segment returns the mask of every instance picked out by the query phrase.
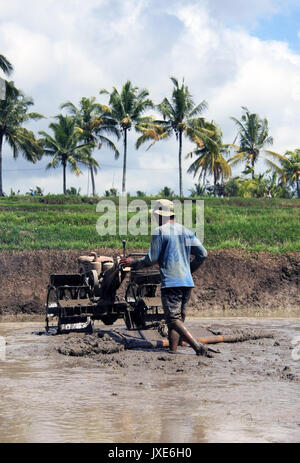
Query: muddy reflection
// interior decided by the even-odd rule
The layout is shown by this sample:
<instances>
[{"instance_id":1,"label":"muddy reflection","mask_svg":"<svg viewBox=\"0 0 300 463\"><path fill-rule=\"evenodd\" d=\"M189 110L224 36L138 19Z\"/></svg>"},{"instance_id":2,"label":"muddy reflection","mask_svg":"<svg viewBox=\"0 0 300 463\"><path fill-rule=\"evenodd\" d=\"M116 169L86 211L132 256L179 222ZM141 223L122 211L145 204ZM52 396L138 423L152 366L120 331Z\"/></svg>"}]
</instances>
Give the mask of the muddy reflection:
<instances>
[{"instance_id":1,"label":"muddy reflection","mask_svg":"<svg viewBox=\"0 0 300 463\"><path fill-rule=\"evenodd\" d=\"M0 360L0 442L224 442L295 442L300 440L300 384L281 380L273 381L244 374L235 374L234 370L205 371L200 368L198 374L168 375L145 370L142 365L140 374L133 375L127 370L112 371L99 366L95 360L83 358L68 358L57 354L53 346L55 337L34 335L32 331L41 329L41 323L1 323L0 334L7 341L5 362ZM300 319L270 320L243 319L243 325L262 325L276 330L290 339L299 333ZM218 319L213 322L219 324L240 324L240 320Z\"/></svg>"}]
</instances>

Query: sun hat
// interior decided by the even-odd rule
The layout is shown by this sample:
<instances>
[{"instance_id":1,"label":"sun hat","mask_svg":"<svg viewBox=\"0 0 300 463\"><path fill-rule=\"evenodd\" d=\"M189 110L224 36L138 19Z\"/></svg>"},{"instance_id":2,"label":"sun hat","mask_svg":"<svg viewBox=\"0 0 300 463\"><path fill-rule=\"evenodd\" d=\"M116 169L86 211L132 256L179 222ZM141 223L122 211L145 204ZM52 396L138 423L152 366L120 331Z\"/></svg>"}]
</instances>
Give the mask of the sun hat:
<instances>
[{"instance_id":1,"label":"sun hat","mask_svg":"<svg viewBox=\"0 0 300 463\"><path fill-rule=\"evenodd\" d=\"M166 217L170 217L175 215L174 209L174 205L172 201L165 199L159 199L155 201L153 209L150 210L150 214L151 213Z\"/></svg>"}]
</instances>

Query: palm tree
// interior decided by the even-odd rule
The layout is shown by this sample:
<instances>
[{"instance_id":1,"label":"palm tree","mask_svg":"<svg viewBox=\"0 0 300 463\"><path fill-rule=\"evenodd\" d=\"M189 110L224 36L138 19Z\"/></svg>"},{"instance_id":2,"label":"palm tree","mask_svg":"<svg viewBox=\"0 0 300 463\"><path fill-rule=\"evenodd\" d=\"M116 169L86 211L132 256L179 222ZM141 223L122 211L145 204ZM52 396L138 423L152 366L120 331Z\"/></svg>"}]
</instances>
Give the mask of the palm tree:
<instances>
[{"instance_id":1,"label":"palm tree","mask_svg":"<svg viewBox=\"0 0 300 463\"><path fill-rule=\"evenodd\" d=\"M187 86L183 82L180 88L178 81L175 77L170 77L174 85L171 102L166 98L156 107L164 120L157 120L151 125L140 130L144 133L137 141L137 148L147 140L154 139L152 146L156 141L170 138L174 132L178 143L179 180L179 188L180 196L183 197L182 166L182 153L183 135L192 141L201 143L202 140L209 138L210 132L205 127L205 122L203 118L197 117L203 110L207 108L207 104L204 100L196 106Z\"/></svg>"},{"instance_id":2,"label":"palm tree","mask_svg":"<svg viewBox=\"0 0 300 463\"><path fill-rule=\"evenodd\" d=\"M174 192L170 187L166 186L164 187L163 187L161 191L158 193L158 197L159 196L166 198L170 198L174 197L175 193Z\"/></svg>"},{"instance_id":3,"label":"palm tree","mask_svg":"<svg viewBox=\"0 0 300 463\"><path fill-rule=\"evenodd\" d=\"M98 166L98 163L92 158L90 153L92 145L80 142L81 138L75 127L75 120L69 116L64 116L61 114L55 117L58 121L49 124L49 128L53 131L53 136L43 131L38 132L42 137L40 140L45 155L49 155L53 158L49 163L46 168L56 168L62 165L63 167L63 192L65 195L67 191L66 184L66 169L68 164L72 170L77 175L82 173L79 167L80 162L81 163L88 165L92 164Z\"/></svg>"},{"instance_id":4,"label":"palm tree","mask_svg":"<svg viewBox=\"0 0 300 463\"><path fill-rule=\"evenodd\" d=\"M23 127L23 124L31 120L37 120L43 118L43 116L34 112L28 112L28 108L33 105L33 100L27 97L19 90L14 87L13 82L8 83L10 91L6 92L6 98L0 101L0 196L4 195L3 191L2 174L2 155L3 143L5 140L12 150L14 159L16 159L21 152L25 159L34 163L41 157L41 148L33 132Z\"/></svg>"},{"instance_id":5,"label":"palm tree","mask_svg":"<svg viewBox=\"0 0 300 463\"><path fill-rule=\"evenodd\" d=\"M282 157L276 153L269 150L264 150L265 147L273 144L273 138L268 133L268 121L266 118L262 119L255 113L250 113L246 107L242 107L244 113L241 118L241 121L233 117L230 118L236 123L238 129L238 133L234 142L239 138L239 146L233 145L236 148L237 152L229 161L232 166L242 162L246 162L246 168L250 168L249 172L252 172L252 179L255 175L255 165L260 155L261 150L263 150L265 155L270 155L278 159ZM266 159L267 163L268 159Z\"/></svg>"},{"instance_id":6,"label":"palm tree","mask_svg":"<svg viewBox=\"0 0 300 463\"><path fill-rule=\"evenodd\" d=\"M205 183L206 174L213 175L214 183L214 195L216 193L217 184L221 179L223 183L224 178L229 178L231 174L231 168L227 160L223 156L229 152L229 145L224 145L222 141L222 132L220 128L212 122L205 124L206 128L213 134L208 138L200 143L198 141L196 149L186 155L186 157L191 157L195 154L197 156L196 160L189 166L188 172L194 174L194 178L199 173L198 182L203 178L203 186Z\"/></svg>"},{"instance_id":7,"label":"palm tree","mask_svg":"<svg viewBox=\"0 0 300 463\"><path fill-rule=\"evenodd\" d=\"M153 121L153 117L142 116L146 110L154 106L151 100L148 98L149 94L148 90L144 89L140 89L137 87L133 87L131 82L127 81L122 87L121 94L114 86L111 93L104 89L100 90L100 94L108 94L110 107L109 112L110 117L117 122L123 138L123 166L122 189L122 194L126 194L126 178L127 156L127 135L133 126L138 131L149 123Z\"/></svg>"},{"instance_id":8,"label":"palm tree","mask_svg":"<svg viewBox=\"0 0 300 463\"><path fill-rule=\"evenodd\" d=\"M99 140L98 149L103 145L114 151L116 160L119 156L119 152L113 142L106 136L104 134L110 135L111 134L116 135L119 139L119 132L116 126L117 123L107 113L109 112L109 108L96 102L96 97L87 98L83 97L80 101L78 109L72 102L69 101L61 105L61 109L66 108L75 120L76 127L81 134L82 140L91 145L91 149L95 148L98 140ZM97 166L93 163L89 165L91 175L92 187L92 193L95 197L95 182L94 173L97 173Z\"/></svg>"},{"instance_id":9,"label":"palm tree","mask_svg":"<svg viewBox=\"0 0 300 463\"><path fill-rule=\"evenodd\" d=\"M300 149L296 149L293 151L287 151L284 157L282 157L281 162L282 169L281 170L281 176L284 183L288 183L293 186L296 182L297 195L300 199Z\"/></svg>"},{"instance_id":10,"label":"palm tree","mask_svg":"<svg viewBox=\"0 0 300 463\"><path fill-rule=\"evenodd\" d=\"M6 75L10 75L13 70L13 66L11 64L7 59L5 56L0 54L0 68Z\"/></svg>"},{"instance_id":11,"label":"palm tree","mask_svg":"<svg viewBox=\"0 0 300 463\"><path fill-rule=\"evenodd\" d=\"M198 197L203 196L205 195L205 191L206 189L204 185L200 185L199 183L195 183L194 186L194 188L189 189L190 193L190 197Z\"/></svg>"}]
</instances>

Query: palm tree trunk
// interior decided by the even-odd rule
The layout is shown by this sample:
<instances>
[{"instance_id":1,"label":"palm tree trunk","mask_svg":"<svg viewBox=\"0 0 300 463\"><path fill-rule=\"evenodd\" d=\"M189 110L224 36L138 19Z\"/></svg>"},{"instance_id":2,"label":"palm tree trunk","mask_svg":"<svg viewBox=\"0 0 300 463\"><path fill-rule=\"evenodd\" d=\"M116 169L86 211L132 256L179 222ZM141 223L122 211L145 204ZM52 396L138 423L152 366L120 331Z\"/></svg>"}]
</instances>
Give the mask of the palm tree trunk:
<instances>
[{"instance_id":1,"label":"palm tree trunk","mask_svg":"<svg viewBox=\"0 0 300 463\"><path fill-rule=\"evenodd\" d=\"M252 158L251 163L252 169L253 167L252 175L252 179L256 178L255 177L254 166L255 163L254 158Z\"/></svg>"},{"instance_id":2,"label":"palm tree trunk","mask_svg":"<svg viewBox=\"0 0 300 463\"><path fill-rule=\"evenodd\" d=\"M62 162L63 166L63 194L66 195L66 161L64 158Z\"/></svg>"},{"instance_id":3,"label":"palm tree trunk","mask_svg":"<svg viewBox=\"0 0 300 463\"><path fill-rule=\"evenodd\" d=\"M3 133L0 133L0 196L4 196L3 190L2 177L2 156L3 138Z\"/></svg>"},{"instance_id":4,"label":"palm tree trunk","mask_svg":"<svg viewBox=\"0 0 300 463\"><path fill-rule=\"evenodd\" d=\"M183 197L183 193L182 176L182 131L179 131L179 189L180 197Z\"/></svg>"},{"instance_id":5,"label":"palm tree trunk","mask_svg":"<svg viewBox=\"0 0 300 463\"><path fill-rule=\"evenodd\" d=\"M89 166L91 175L92 189L92 196L95 196L95 181L93 167L91 164Z\"/></svg>"},{"instance_id":6,"label":"palm tree trunk","mask_svg":"<svg viewBox=\"0 0 300 463\"><path fill-rule=\"evenodd\" d=\"M216 196L216 192L217 178L217 174L214 170L213 177L214 175L214 196Z\"/></svg>"},{"instance_id":7,"label":"palm tree trunk","mask_svg":"<svg viewBox=\"0 0 300 463\"><path fill-rule=\"evenodd\" d=\"M126 191L126 172L127 154L127 129L124 129L124 137L123 141L124 145L124 149L123 166L123 171L122 188L122 195L125 195Z\"/></svg>"}]
</instances>

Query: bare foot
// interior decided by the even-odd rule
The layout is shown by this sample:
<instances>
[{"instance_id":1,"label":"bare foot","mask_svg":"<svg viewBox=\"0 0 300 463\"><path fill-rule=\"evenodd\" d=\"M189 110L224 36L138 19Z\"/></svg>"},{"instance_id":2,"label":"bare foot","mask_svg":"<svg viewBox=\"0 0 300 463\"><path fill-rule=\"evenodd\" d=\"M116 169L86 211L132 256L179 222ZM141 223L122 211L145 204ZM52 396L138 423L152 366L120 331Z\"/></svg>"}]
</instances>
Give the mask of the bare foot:
<instances>
[{"instance_id":1,"label":"bare foot","mask_svg":"<svg viewBox=\"0 0 300 463\"><path fill-rule=\"evenodd\" d=\"M205 356L211 358L213 358L213 356L209 351L209 349L205 346L203 344L199 343L199 349L196 353L196 355L201 356L199 355Z\"/></svg>"}]
</instances>

